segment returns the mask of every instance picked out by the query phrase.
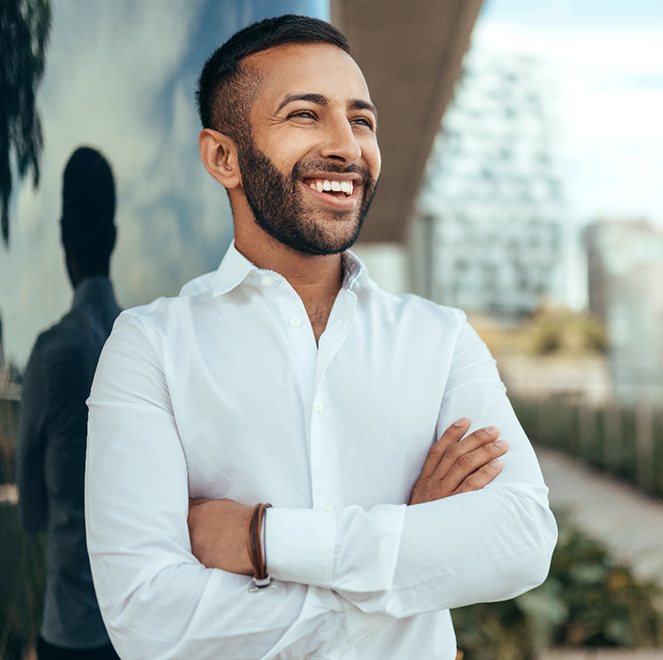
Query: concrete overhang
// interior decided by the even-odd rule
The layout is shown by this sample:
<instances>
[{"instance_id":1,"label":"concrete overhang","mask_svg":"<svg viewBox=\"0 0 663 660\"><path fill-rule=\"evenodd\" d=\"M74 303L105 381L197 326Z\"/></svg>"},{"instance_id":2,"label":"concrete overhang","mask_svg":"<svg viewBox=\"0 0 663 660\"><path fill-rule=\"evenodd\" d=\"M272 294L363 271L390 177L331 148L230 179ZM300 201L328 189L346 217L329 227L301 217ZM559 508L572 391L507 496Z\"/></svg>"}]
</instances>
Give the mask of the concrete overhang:
<instances>
[{"instance_id":1,"label":"concrete overhang","mask_svg":"<svg viewBox=\"0 0 663 660\"><path fill-rule=\"evenodd\" d=\"M460 74L463 56L467 49L474 24L483 0L330 0L332 22L344 32L350 41L355 59L363 71L368 83L372 99L379 111L379 126L378 135L383 161L378 192L362 232L362 242L405 242L407 228L429 153L444 111L452 96L454 85Z\"/></svg>"}]
</instances>

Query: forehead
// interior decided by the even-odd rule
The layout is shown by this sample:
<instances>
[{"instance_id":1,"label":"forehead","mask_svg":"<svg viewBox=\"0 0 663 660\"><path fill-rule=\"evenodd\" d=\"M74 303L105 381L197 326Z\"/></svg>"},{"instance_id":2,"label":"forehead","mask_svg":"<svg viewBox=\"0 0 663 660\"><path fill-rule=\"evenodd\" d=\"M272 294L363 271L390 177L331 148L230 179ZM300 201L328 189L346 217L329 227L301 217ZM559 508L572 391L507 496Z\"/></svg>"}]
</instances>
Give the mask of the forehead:
<instances>
[{"instance_id":1,"label":"forehead","mask_svg":"<svg viewBox=\"0 0 663 660\"><path fill-rule=\"evenodd\" d=\"M257 104L277 104L286 95L294 93L317 93L322 94L331 100L338 100L344 103L348 99L359 99L370 101L369 91L364 76L356 63L349 54L334 45L323 43L315 44L290 44L269 49L250 56L246 59L247 64L254 65L260 74L261 82L256 99Z\"/></svg>"}]
</instances>

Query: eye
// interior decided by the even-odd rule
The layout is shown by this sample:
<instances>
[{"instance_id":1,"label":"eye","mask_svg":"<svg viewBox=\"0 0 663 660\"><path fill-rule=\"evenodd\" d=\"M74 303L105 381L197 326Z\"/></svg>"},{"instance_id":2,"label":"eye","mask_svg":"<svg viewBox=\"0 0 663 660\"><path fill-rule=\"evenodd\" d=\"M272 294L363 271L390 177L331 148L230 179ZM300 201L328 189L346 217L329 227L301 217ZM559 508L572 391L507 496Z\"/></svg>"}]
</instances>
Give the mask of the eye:
<instances>
[{"instance_id":1,"label":"eye","mask_svg":"<svg viewBox=\"0 0 663 660\"><path fill-rule=\"evenodd\" d=\"M296 118L301 119L309 120L313 120L317 119L317 118L314 112L310 110L301 110L292 113L288 115L288 119Z\"/></svg>"},{"instance_id":2,"label":"eye","mask_svg":"<svg viewBox=\"0 0 663 660\"><path fill-rule=\"evenodd\" d=\"M370 130L374 130L374 124L372 120L367 117L357 117L353 119L352 118L351 123L353 124L369 128Z\"/></svg>"}]
</instances>

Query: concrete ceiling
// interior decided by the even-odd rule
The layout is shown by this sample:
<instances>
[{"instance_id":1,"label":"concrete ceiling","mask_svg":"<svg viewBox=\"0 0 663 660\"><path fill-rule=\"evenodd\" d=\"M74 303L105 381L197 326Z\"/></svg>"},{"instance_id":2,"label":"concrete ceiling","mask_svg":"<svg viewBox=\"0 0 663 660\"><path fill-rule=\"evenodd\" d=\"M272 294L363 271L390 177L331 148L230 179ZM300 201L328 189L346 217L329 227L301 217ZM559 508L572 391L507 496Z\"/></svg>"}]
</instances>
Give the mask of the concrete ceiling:
<instances>
[{"instance_id":1,"label":"concrete ceiling","mask_svg":"<svg viewBox=\"0 0 663 660\"><path fill-rule=\"evenodd\" d=\"M460 74L462 61L482 0L330 0L332 22L344 32L350 41L354 57L364 72L373 100L379 111L379 126L378 135L383 162L378 192L362 232L362 242L404 242L410 217L429 153L444 111L452 95L454 85Z\"/></svg>"}]
</instances>

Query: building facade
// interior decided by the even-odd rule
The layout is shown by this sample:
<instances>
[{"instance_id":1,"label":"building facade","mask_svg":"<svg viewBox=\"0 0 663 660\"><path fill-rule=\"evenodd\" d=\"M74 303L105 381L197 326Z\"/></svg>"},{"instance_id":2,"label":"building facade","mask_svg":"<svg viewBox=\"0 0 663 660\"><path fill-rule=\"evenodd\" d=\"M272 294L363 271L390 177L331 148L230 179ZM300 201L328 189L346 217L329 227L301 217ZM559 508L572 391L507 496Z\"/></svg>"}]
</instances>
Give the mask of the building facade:
<instances>
[{"instance_id":1,"label":"building facade","mask_svg":"<svg viewBox=\"0 0 663 660\"><path fill-rule=\"evenodd\" d=\"M551 103L553 80L542 63L529 56L497 55L471 50L465 60L463 74L432 150L418 202L412 240L414 253L413 280L417 289L438 302L498 315L515 316L531 313L543 300L560 297L562 288L562 233L566 206L556 162L555 118Z\"/></svg>"},{"instance_id":2,"label":"building facade","mask_svg":"<svg viewBox=\"0 0 663 660\"><path fill-rule=\"evenodd\" d=\"M598 221L588 226L584 237L587 251L590 311L605 323L609 339L609 362L616 395L621 402L633 404L643 402L659 404L663 397L663 286L663 231L642 220L615 220Z\"/></svg>"}]
</instances>

